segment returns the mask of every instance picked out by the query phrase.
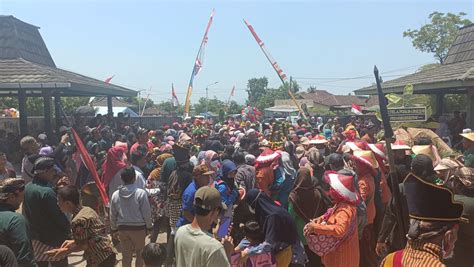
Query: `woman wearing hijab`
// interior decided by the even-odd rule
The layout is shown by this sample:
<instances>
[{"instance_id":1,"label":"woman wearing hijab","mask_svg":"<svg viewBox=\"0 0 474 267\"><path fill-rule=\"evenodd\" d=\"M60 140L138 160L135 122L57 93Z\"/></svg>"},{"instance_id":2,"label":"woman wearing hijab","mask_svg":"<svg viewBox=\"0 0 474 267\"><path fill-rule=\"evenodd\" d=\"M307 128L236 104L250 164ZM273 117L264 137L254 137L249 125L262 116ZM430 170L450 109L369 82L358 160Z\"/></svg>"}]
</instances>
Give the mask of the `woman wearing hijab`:
<instances>
[{"instance_id":1,"label":"woman wearing hijab","mask_svg":"<svg viewBox=\"0 0 474 267\"><path fill-rule=\"evenodd\" d=\"M328 195L332 199L334 206L328 209L324 215L312 220L305 226L304 231L308 244L312 239L312 234L336 237L341 241L335 249L321 256L322 262L326 267L359 267L359 244L357 226L357 210L356 206L360 199L355 187L353 176L339 174L334 171L329 171L325 173L325 177L329 184L330 188Z\"/></svg>"},{"instance_id":2,"label":"woman wearing hijab","mask_svg":"<svg viewBox=\"0 0 474 267\"><path fill-rule=\"evenodd\" d=\"M323 163L322 158L318 149L314 147L310 148L306 154L306 156L309 162L309 166L311 167L312 176L316 178L317 182L318 181L321 185L323 180L324 169L322 165Z\"/></svg>"},{"instance_id":3,"label":"woman wearing hijab","mask_svg":"<svg viewBox=\"0 0 474 267\"><path fill-rule=\"evenodd\" d=\"M313 267L322 266L321 259L317 254L310 250L305 239L303 230L305 225L313 219L323 215L330 206L331 201L325 194L322 188L313 183L309 168L303 167L299 169L295 182L295 185L289 196L289 201L288 212L294 219L299 238L302 242L309 259L309 261L307 265Z\"/></svg>"},{"instance_id":4,"label":"woman wearing hijab","mask_svg":"<svg viewBox=\"0 0 474 267\"><path fill-rule=\"evenodd\" d=\"M151 242L155 242L158 236L158 232L159 220L165 216L165 211L167 187L167 182L164 182L161 178L161 169L166 159L173 157L172 153L166 152L156 158L156 167L151 172L147 180L147 188L150 189L156 188L160 190L157 194L153 194L149 196L150 205L152 209L153 227L152 234L150 238Z\"/></svg>"},{"instance_id":5,"label":"woman wearing hijab","mask_svg":"<svg viewBox=\"0 0 474 267\"><path fill-rule=\"evenodd\" d=\"M275 255L277 267L289 266L292 260L292 245L296 244L298 240L296 228L293 219L285 209L279 206L269 197L263 192L256 189L251 189L244 198L249 205L250 210L255 214L255 218L262 228L265 236L264 242L248 251L246 255L250 256L263 253L266 253L270 251Z\"/></svg>"},{"instance_id":6,"label":"woman wearing hijab","mask_svg":"<svg viewBox=\"0 0 474 267\"><path fill-rule=\"evenodd\" d=\"M227 208L225 212L224 217L231 218L232 216L232 208L236 201L238 196L238 192L235 183L234 179L236 175L237 171L237 167L236 167L235 163L230 160L224 160L221 168L219 174L218 180L214 183L214 187L220 192L221 196L221 200L226 204Z\"/></svg>"},{"instance_id":7,"label":"woman wearing hijab","mask_svg":"<svg viewBox=\"0 0 474 267\"><path fill-rule=\"evenodd\" d=\"M274 199L278 200L283 207L287 207L288 203L288 196L293 188L297 170L293 167L293 163L290 156L287 152L283 151L279 151L281 156L279 160L279 167L274 172L275 182L272 186L275 191L273 195Z\"/></svg>"},{"instance_id":8,"label":"woman wearing hijab","mask_svg":"<svg viewBox=\"0 0 474 267\"><path fill-rule=\"evenodd\" d=\"M296 147L294 143L290 141L286 141L284 144L284 151L288 154L291 161L295 170L298 169L299 163L299 161L297 157L296 156Z\"/></svg>"},{"instance_id":9,"label":"woman wearing hijab","mask_svg":"<svg viewBox=\"0 0 474 267\"><path fill-rule=\"evenodd\" d=\"M204 164L213 171L217 172L221 166L220 167L220 163L218 159L218 155L215 151L211 150L207 150L204 154L204 158L202 162L200 162L200 164Z\"/></svg>"},{"instance_id":10,"label":"woman wearing hijab","mask_svg":"<svg viewBox=\"0 0 474 267\"><path fill-rule=\"evenodd\" d=\"M125 151L123 147L119 146L113 146L107 153L107 155L102 167L103 172L102 177L102 181L105 185L108 191L110 199L112 195L118 188L122 183L121 176L121 172L126 166L124 159Z\"/></svg>"}]
</instances>

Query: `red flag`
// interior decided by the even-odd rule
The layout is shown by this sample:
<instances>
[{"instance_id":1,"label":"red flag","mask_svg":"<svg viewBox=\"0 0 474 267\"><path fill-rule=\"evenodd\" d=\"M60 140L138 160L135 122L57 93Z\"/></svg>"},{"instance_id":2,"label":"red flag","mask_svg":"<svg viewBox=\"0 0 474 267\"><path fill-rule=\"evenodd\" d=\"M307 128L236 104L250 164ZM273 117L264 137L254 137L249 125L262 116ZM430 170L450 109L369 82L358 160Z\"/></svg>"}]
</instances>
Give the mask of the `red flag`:
<instances>
[{"instance_id":1,"label":"red flag","mask_svg":"<svg viewBox=\"0 0 474 267\"><path fill-rule=\"evenodd\" d=\"M363 114L362 111L361 107L353 103L352 105L351 112L355 113L357 115L361 115Z\"/></svg>"},{"instance_id":2,"label":"red flag","mask_svg":"<svg viewBox=\"0 0 474 267\"><path fill-rule=\"evenodd\" d=\"M232 96L234 96L235 91L235 87L234 85L230 94Z\"/></svg>"},{"instance_id":3,"label":"red flag","mask_svg":"<svg viewBox=\"0 0 474 267\"><path fill-rule=\"evenodd\" d=\"M79 152L83 163L92 176L100 193L100 195L103 201L104 205L108 205L109 201L109 199L105 189L105 186L99 178L99 176L97 172L97 169L93 161L84 145L82 141L76 132L72 127L71 129L74 139L76 146Z\"/></svg>"},{"instance_id":4,"label":"red flag","mask_svg":"<svg viewBox=\"0 0 474 267\"><path fill-rule=\"evenodd\" d=\"M111 76L106 79L105 80L104 82L108 84L109 82L110 84L110 82L114 77L116 75L113 75Z\"/></svg>"}]
</instances>

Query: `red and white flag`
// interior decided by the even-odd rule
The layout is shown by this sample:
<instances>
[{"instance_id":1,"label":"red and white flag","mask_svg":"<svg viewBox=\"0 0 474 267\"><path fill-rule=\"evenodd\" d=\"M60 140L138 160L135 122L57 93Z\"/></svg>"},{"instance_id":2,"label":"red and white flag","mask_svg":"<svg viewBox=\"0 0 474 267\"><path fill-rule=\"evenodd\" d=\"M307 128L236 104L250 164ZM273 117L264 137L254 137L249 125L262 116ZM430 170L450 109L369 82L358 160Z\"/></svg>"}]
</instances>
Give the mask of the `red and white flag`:
<instances>
[{"instance_id":1,"label":"red and white flag","mask_svg":"<svg viewBox=\"0 0 474 267\"><path fill-rule=\"evenodd\" d=\"M113 75L104 80L104 82L108 84L109 82L110 84L110 82L114 77L116 75Z\"/></svg>"},{"instance_id":2,"label":"red and white flag","mask_svg":"<svg viewBox=\"0 0 474 267\"><path fill-rule=\"evenodd\" d=\"M177 107L179 104L179 102L176 94L174 89L174 85L172 83L172 103L173 107Z\"/></svg>"},{"instance_id":3,"label":"red and white flag","mask_svg":"<svg viewBox=\"0 0 474 267\"><path fill-rule=\"evenodd\" d=\"M362 111L361 107L353 103L352 105L351 112L357 115L361 115L363 114Z\"/></svg>"}]
</instances>

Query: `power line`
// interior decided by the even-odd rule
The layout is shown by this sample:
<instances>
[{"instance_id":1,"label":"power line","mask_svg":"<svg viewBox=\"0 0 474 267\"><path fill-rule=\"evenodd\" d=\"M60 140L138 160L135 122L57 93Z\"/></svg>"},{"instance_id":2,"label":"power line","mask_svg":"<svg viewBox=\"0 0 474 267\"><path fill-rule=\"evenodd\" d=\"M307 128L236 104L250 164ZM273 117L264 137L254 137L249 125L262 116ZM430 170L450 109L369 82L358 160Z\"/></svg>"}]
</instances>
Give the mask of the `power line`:
<instances>
[{"instance_id":1,"label":"power line","mask_svg":"<svg viewBox=\"0 0 474 267\"><path fill-rule=\"evenodd\" d=\"M366 79L373 78L373 74L369 74L367 75L363 75L352 77L293 77L294 79L311 80L328 80L325 82L332 82L350 80L362 79ZM397 72L414 68L422 66L427 64L429 63L424 63L426 64L419 64L402 68L390 70L384 72L380 74L384 74ZM397 77L406 75L408 74L404 74L400 75L386 75L383 77Z\"/></svg>"}]
</instances>

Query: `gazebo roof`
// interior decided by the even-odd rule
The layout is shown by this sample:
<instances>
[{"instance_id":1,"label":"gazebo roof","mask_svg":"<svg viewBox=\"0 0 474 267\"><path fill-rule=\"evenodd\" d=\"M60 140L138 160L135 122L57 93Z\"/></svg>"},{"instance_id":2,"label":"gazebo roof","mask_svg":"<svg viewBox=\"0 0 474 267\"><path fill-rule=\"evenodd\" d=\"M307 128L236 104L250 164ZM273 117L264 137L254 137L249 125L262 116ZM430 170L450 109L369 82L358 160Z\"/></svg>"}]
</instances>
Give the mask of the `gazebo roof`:
<instances>
[{"instance_id":1,"label":"gazebo roof","mask_svg":"<svg viewBox=\"0 0 474 267\"><path fill-rule=\"evenodd\" d=\"M130 89L112 84L69 71L57 68L39 32L39 27L24 22L12 16L0 16L0 95L15 93L19 90L26 90L29 95L39 94L45 90L50 90L59 91L62 96L104 96L108 95L121 96L136 96L137 92Z\"/></svg>"},{"instance_id":2,"label":"gazebo roof","mask_svg":"<svg viewBox=\"0 0 474 267\"><path fill-rule=\"evenodd\" d=\"M465 92L467 87L474 86L474 24L461 28L455 41L451 47L444 63L431 69L421 71L389 81L383 82L382 86L385 93L402 93L406 84L413 84L414 93L434 93L438 92L449 93L454 93ZM372 95L377 94L375 85L353 91L358 95Z\"/></svg>"},{"instance_id":3,"label":"gazebo roof","mask_svg":"<svg viewBox=\"0 0 474 267\"><path fill-rule=\"evenodd\" d=\"M20 58L18 59L0 59L0 94L7 93L21 89L25 89L32 92L48 89L55 90L59 89L62 96L99 96L103 95L126 96L136 96L136 91L102 81L79 74L54 67L33 63L24 59Z\"/></svg>"}]
</instances>

